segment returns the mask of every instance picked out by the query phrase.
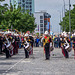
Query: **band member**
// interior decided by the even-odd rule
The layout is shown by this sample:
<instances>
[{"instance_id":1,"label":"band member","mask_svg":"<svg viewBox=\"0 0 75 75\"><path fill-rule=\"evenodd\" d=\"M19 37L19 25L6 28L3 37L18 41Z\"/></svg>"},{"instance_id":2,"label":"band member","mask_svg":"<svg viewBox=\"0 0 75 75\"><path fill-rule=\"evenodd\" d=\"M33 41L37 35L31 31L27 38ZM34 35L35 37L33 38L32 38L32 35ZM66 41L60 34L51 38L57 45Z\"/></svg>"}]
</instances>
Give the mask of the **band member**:
<instances>
[{"instance_id":1,"label":"band member","mask_svg":"<svg viewBox=\"0 0 75 75\"><path fill-rule=\"evenodd\" d=\"M28 38L28 34L26 32L24 40L24 48L25 54L25 58L29 58L29 51L27 51L28 46L29 48Z\"/></svg>"},{"instance_id":2,"label":"band member","mask_svg":"<svg viewBox=\"0 0 75 75\"><path fill-rule=\"evenodd\" d=\"M16 53L16 48L17 44L15 40L15 36L13 35L12 39L13 38L12 44L13 46L13 55L17 54Z\"/></svg>"},{"instance_id":3,"label":"band member","mask_svg":"<svg viewBox=\"0 0 75 75\"><path fill-rule=\"evenodd\" d=\"M74 60L75 58L75 33L74 33L72 38L71 39L71 40L73 43L74 55Z\"/></svg>"},{"instance_id":4,"label":"band member","mask_svg":"<svg viewBox=\"0 0 75 75\"><path fill-rule=\"evenodd\" d=\"M70 41L68 37L66 36L67 37L62 37L61 42L62 52L65 57L65 58L69 58L69 55L66 47L70 45Z\"/></svg>"},{"instance_id":5,"label":"band member","mask_svg":"<svg viewBox=\"0 0 75 75\"><path fill-rule=\"evenodd\" d=\"M46 32L45 30L45 32L44 36L42 40L43 40L43 42L45 53L46 60L49 60L50 58L50 44L51 40L49 35L47 30Z\"/></svg>"},{"instance_id":6,"label":"band member","mask_svg":"<svg viewBox=\"0 0 75 75\"><path fill-rule=\"evenodd\" d=\"M19 43L19 37L18 34L15 38L16 44L16 53L18 53Z\"/></svg>"},{"instance_id":7,"label":"band member","mask_svg":"<svg viewBox=\"0 0 75 75\"><path fill-rule=\"evenodd\" d=\"M3 39L1 33L0 35L0 54L2 54L2 49Z\"/></svg>"},{"instance_id":8,"label":"band member","mask_svg":"<svg viewBox=\"0 0 75 75\"><path fill-rule=\"evenodd\" d=\"M4 38L4 42L3 43L5 47L5 50L4 50L6 54L6 58L9 58L10 56L9 50L7 49L8 47L9 41L6 35Z\"/></svg>"}]
</instances>

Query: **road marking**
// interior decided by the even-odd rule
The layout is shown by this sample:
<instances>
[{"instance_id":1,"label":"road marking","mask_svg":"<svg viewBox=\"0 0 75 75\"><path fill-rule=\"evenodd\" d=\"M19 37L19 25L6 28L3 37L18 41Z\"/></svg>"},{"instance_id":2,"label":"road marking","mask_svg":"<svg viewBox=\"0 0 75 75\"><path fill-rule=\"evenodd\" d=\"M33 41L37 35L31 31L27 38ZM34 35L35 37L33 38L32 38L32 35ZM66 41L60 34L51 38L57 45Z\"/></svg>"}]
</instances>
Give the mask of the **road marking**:
<instances>
[{"instance_id":1,"label":"road marking","mask_svg":"<svg viewBox=\"0 0 75 75\"><path fill-rule=\"evenodd\" d=\"M21 62L24 58L22 59L18 62L5 71L6 72L2 74L5 75L6 75L6 73L12 69L14 67Z\"/></svg>"},{"instance_id":2,"label":"road marking","mask_svg":"<svg viewBox=\"0 0 75 75\"><path fill-rule=\"evenodd\" d=\"M23 60L22 63L30 63L32 61L28 60Z\"/></svg>"}]
</instances>

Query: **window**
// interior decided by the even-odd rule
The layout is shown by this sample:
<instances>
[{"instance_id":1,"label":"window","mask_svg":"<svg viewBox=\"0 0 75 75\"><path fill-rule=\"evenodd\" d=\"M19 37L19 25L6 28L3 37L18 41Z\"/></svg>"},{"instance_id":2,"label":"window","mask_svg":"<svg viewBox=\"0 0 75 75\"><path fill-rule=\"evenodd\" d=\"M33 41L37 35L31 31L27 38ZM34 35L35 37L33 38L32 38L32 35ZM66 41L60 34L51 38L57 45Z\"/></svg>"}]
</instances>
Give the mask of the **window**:
<instances>
[{"instance_id":1,"label":"window","mask_svg":"<svg viewBox=\"0 0 75 75\"><path fill-rule=\"evenodd\" d=\"M43 16L40 16L40 19L43 19Z\"/></svg>"},{"instance_id":2,"label":"window","mask_svg":"<svg viewBox=\"0 0 75 75\"><path fill-rule=\"evenodd\" d=\"M43 28L41 28L40 31L43 31Z\"/></svg>"},{"instance_id":3,"label":"window","mask_svg":"<svg viewBox=\"0 0 75 75\"><path fill-rule=\"evenodd\" d=\"M43 23L43 20L40 20L40 23Z\"/></svg>"},{"instance_id":4,"label":"window","mask_svg":"<svg viewBox=\"0 0 75 75\"><path fill-rule=\"evenodd\" d=\"M30 7L31 8L32 8L31 4Z\"/></svg>"},{"instance_id":5,"label":"window","mask_svg":"<svg viewBox=\"0 0 75 75\"><path fill-rule=\"evenodd\" d=\"M22 4L23 9L25 6L25 4Z\"/></svg>"},{"instance_id":6,"label":"window","mask_svg":"<svg viewBox=\"0 0 75 75\"><path fill-rule=\"evenodd\" d=\"M26 9L27 8L30 6L26 5Z\"/></svg>"},{"instance_id":7,"label":"window","mask_svg":"<svg viewBox=\"0 0 75 75\"><path fill-rule=\"evenodd\" d=\"M44 23L47 23L47 20L45 20Z\"/></svg>"},{"instance_id":8,"label":"window","mask_svg":"<svg viewBox=\"0 0 75 75\"><path fill-rule=\"evenodd\" d=\"M25 2L25 0L22 0L22 2Z\"/></svg>"},{"instance_id":9,"label":"window","mask_svg":"<svg viewBox=\"0 0 75 75\"><path fill-rule=\"evenodd\" d=\"M43 27L43 24L40 24L40 27Z\"/></svg>"},{"instance_id":10,"label":"window","mask_svg":"<svg viewBox=\"0 0 75 75\"><path fill-rule=\"evenodd\" d=\"M29 2L29 4L32 4L32 2Z\"/></svg>"},{"instance_id":11,"label":"window","mask_svg":"<svg viewBox=\"0 0 75 75\"><path fill-rule=\"evenodd\" d=\"M32 11L32 9L29 10Z\"/></svg>"}]
</instances>

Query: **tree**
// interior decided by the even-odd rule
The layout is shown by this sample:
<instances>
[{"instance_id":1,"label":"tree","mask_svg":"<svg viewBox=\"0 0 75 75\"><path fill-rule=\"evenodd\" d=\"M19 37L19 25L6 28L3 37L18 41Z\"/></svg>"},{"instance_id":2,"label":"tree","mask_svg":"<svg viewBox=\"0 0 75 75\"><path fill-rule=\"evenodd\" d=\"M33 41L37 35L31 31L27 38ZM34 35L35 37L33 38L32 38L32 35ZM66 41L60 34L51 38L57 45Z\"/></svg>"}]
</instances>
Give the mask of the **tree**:
<instances>
[{"instance_id":1,"label":"tree","mask_svg":"<svg viewBox=\"0 0 75 75\"><path fill-rule=\"evenodd\" d=\"M66 30L68 33L69 29L69 10L66 10L65 15L65 17L63 17L63 21L62 21L59 23L62 27L63 29L62 30L64 31L66 27ZM71 30L72 32L75 28L75 5L73 5L74 7L71 11ZM66 25L66 26L65 27L65 25Z\"/></svg>"},{"instance_id":2,"label":"tree","mask_svg":"<svg viewBox=\"0 0 75 75\"><path fill-rule=\"evenodd\" d=\"M4 11L4 16L3 14L4 18L1 22L2 26L3 24L5 28L9 28L10 29L12 24L14 30L15 29L16 29L20 31L21 29L22 32L31 31L31 32L35 29L36 25L34 25L34 23L35 19L34 19L33 15L29 15L29 11L25 12L22 12L21 8L18 7L16 10L15 6L13 9L12 7L12 5L9 11L9 8L5 13Z\"/></svg>"},{"instance_id":3,"label":"tree","mask_svg":"<svg viewBox=\"0 0 75 75\"><path fill-rule=\"evenodd\" d=\"M1 26L1 23L4 18L3 13L4 15L4 12L8 10L8 4L1 5L0 3L0 28L4 27L3 26L2 24ZM0 0L0 2L6 1L4 0Z\"/></svg>"}]
</instances>

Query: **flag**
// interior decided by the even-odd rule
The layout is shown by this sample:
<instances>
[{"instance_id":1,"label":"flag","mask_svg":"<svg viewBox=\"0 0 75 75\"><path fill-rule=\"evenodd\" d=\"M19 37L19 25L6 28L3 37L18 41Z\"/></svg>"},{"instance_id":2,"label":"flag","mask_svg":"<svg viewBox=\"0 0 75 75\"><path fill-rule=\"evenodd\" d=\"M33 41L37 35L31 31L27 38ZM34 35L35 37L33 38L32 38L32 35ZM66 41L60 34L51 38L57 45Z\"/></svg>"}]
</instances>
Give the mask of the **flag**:
<instances>
[{"instance_id":1,"label":"flag","mask_svg":"<svg viewBox=\"0 0 75 75\"><path fill-rule=\"evenodd\" d=\"M38 32L39 30L39 24L38 26Z\"/></svg>"}]
</instances>

